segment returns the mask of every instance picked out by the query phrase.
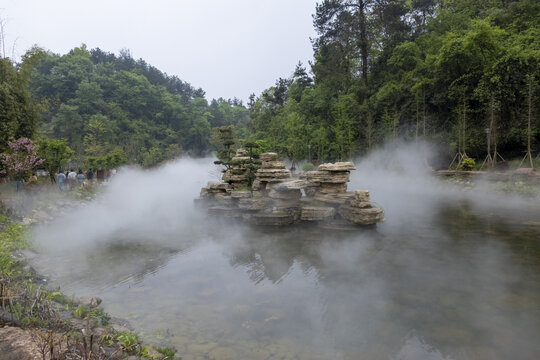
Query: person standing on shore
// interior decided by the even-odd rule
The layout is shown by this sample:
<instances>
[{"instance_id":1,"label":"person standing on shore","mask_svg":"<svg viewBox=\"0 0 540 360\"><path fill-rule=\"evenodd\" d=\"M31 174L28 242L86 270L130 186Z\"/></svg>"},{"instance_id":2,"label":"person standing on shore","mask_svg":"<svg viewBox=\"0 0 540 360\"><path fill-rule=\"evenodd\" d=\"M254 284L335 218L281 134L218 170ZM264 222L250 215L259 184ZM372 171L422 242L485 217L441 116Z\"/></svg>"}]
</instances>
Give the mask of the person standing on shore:
<instances>
[{"instance_id":1,"label":"person standing on shore","mask_svg":"<svg viewBox=\"0 0 540 360\"><path fill-rule=\"evenodd\" d=\"M86 177L89 183L92 183L93 182L94 174L93 170L90 168L87 172Z\"/></svg>"},{"instance_id":2,"label":"person standing on shore","mask_svg":"<svg viewBox=\"0 0 540 360\"><path fill-rule=\"evenodd\" d=\"M71 189L75 184L77 177L77 173L73 170L75 169L71 169L67 176L67 178L68 190L72 190Z\"/></svg>"},{"instance_id":3,"label":"person standing on shore","mask_svg":"<svg viewBox=\"0 0 540 360\"><path fill-rule=\"evenodd\" d=\"M104 173L103 169L98 169L96 173L96 176L98 183L103 181L104 179Z\"/></svg>"},{"instance_id":4,"label":"person standing on shore","mask_svg":"<svg viewBox=\"0 0 540 360\"><path fill-rule=\"evenodd\" d=\"M83 173L82 169L79 169L76 177L78 182L80 186L83 186L84 184L85 175Z\"/></svg>"},{"instance_id":5,"label":"person standing on shore","mask_svg":"<svg viewBox=\"0 0 540 360\"><path fill-rule=\"evenodd\" d=\"M58 171L60 172L57 175L57 183L60 190L60 191L64 191L65 187L66 176L62 171Z\"/></svg>"}]
</instances>

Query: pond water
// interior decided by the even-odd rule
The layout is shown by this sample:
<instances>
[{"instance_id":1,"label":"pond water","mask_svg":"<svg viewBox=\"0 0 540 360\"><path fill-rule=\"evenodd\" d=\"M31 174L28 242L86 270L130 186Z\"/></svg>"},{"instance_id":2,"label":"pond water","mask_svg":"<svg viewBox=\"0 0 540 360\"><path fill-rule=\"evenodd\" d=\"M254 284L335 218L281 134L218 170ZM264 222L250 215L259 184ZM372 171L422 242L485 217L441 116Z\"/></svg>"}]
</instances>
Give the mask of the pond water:
<instances>
[{"instance_id":1,"label":"pond water","mask_svg":"<svg viewBox=\"0 0 540 360\"><path fill-rule=\"evenodd\" d=\"M353 173L350 189L369 188L372 200L385 209L386 221L375 229L341 233L306 226L277 229L253 228L210 219L193 211L189 200L209 175L208 167L193 161L182 161L152 173L130 173L114 181L101 201L39 230L36 238L42 256L35 260L34 266L67 294L100 296L106 311L117 317L126 318L145 341L175 348L184 359L535 359L540 352L540 209L536 202L498 196L489 190L464 191L462 186L454 187L414 170L375 165L380 159L360 163L358 173ZM173 178L183 186L152 186L157 178ZM188 176L183 183L178 176Z\"/></svg>"}]
</instances>

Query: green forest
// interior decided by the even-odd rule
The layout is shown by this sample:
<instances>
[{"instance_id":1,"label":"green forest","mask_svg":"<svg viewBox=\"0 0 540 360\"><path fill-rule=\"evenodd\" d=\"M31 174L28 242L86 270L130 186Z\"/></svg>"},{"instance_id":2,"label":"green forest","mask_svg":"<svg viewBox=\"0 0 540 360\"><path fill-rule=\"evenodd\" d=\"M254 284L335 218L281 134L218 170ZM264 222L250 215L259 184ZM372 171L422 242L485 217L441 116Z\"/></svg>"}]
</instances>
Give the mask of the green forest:
<instances>
[{"instance_id":1,"label":"green forest","mask_svg":"<svg viewBox=\"0 0 540 360\"><path fill-rule=\"evenodd\" d=\"M205 91L163 72L141 59L135 60L127 49L117 55L82 45L62 55L31 48L18 64L7 58L0 58L0 153L6 151L9 138L29 137L50 146L54 141L73 150L70 155L76 164L87 165L103 159L115 159L114 163L137 163L148 168L183 154L201 156L220 149L219 129L232 126L236 147L246 142L258 144L260 151L272 150L293 161L307 160L309 154L320 161L336 161L362 155L392 139L425 139L441 146L450 161L456 151L480 160L486 156L486 133L489 129L492 151L511 157L522 157L527 148L528 134L534 155L540 148L540 127L538 114L540 67L540 2L536 0L327 0L319 2L314 10L313 22L317 35L313 40L313 60L308 64L291 64L291 76L279 79L260 94L252 94L246 104L237 99L205 99Z\"/></svg>"}]
</instances>

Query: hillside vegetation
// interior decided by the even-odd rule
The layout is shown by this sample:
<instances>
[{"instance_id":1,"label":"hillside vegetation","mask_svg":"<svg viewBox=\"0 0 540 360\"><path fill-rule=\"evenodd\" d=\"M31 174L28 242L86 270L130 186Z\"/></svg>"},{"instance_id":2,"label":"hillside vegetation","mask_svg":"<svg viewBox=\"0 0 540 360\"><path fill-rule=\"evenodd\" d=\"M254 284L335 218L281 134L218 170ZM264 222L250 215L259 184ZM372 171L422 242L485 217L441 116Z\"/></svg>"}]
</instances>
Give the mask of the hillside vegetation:
<instances>
[{"instance_id":1,"label":"hillside vegetation","mask_svg":"<svg viewBox=\"0 0 540 360\"><path fill-rule=\"evenodd\" d=\"M80 46L63 55L31 49L18 65L5 58L1 60L0 152L6 151L8 138L31 137L65 139L78 163L109 156L150 167L182 154L197 156L223 148L218 135L224 126L231 126L236 147L243 141L255 142L260 150L276 151L292 160L308 159L309 154L320 161L344 159L363 154L392 138L428 139L441 145L449 158L458 151L479 159L486 156L486 128L490 132L491 149L510 157L521 157L526 149L529 121L533 154L540 146L538 107L540 70L540 2L533 0L382 0L326 0L317 4L312 18L318 36L313 40L314 60L308 64L291 64L291 76L279 79L259 95L252 94L247 104L237 99L205 99L203 91L140 60L134 60L127 49L118 55Z\"/></svg>"}]
</instances>

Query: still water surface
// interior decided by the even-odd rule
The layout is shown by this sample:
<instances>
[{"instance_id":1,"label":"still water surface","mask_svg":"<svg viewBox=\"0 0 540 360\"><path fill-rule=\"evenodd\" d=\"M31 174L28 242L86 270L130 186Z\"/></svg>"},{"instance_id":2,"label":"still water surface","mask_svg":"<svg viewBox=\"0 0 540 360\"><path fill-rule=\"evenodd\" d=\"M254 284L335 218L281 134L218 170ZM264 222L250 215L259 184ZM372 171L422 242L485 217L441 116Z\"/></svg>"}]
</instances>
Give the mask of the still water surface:
<instances>
[{"instance_id":1,"label":"still water surface","mask_svg":"<svg viewBox=\"0 0 540 360\"><path fill-rule=\"evenodd\" d=\"M311 227L299 227L274 230L246 227L206 219L201 215L190 214L192 221L163 231L118 232L95 244L68 250L54 249L54 256L42 256L34 265L67 293L102 297L104 309L114 316L128 319L144 340L176 348L184 359L537 359L540 353L540 211L534 202L509 206L500 202L473 202L468 197L448 196L419 201L414 192L393 191L382 181L371 185L373 199L385 208L387 221L376 229L349 233L338 233Z\"/></svg>"}]
</instances>

